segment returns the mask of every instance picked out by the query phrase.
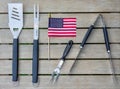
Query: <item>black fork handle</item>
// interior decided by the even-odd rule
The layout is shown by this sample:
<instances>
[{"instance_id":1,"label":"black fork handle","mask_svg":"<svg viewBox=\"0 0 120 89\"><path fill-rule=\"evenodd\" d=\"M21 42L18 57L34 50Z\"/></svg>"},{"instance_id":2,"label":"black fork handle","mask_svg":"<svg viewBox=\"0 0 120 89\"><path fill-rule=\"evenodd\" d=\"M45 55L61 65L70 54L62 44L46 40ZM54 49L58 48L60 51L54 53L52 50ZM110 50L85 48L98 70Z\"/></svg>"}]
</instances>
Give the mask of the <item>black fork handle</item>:
<instances>
[{"instance_id":1,"label":"black fork handle","mask_svg":"<svg viewBox=\"0 0 120 89\"><path fill-rule=\"evenodd\" d=\"M85 35L80 46L83 47L84 47L85 44L88 38L94 27L94 25L91 25Z\"/></svg>"},{"instance_id":2,"label":"black fork handle","mask_svg":"<svg viewBox=\"0 0 120 89\"><path fill-rule=\"evenodd\" d=\"M19 40L17 39L13 39L13 55L12 68L12 81L14 81L14 82L18 81L18 59L19 49L18 44Z\"/></svg>"},{"instance_id":3,"label":"black fork handle","mask_svg":"<svg viewBox=\"0 0 120 89\"><path fill-rule=\"evenodd\" d=\"M63 56L61 58L64 62L65 58L68 54L73 44L73 41L71 39L67 44L67 45L63 53Z\"/></svg>"},{"instance_id":4,"label":"black fork handle","mask_svg":"<svg viewBox=\"0 0 120 89\"><path fill-rule=\"evenodd\" d=\"M103 27L104 38L106 47L107 52L111 51L110 50L110 46L108 34L107 27L105 27L107 26Z\"/></svg>"},{"instance_id":5,"label":"black fork handle","mask_svg":"<svg viewBox=\"0 0 120 89\"><path fill-rule=\"evenodd\" d=\"M38 81L38 75L39 61L39 41L38 40L34 40L33 49L33 56L32 69L32 75L33 73L32 77L32 81L33 83L37 83Z\"/></svg>"}]
</instances>

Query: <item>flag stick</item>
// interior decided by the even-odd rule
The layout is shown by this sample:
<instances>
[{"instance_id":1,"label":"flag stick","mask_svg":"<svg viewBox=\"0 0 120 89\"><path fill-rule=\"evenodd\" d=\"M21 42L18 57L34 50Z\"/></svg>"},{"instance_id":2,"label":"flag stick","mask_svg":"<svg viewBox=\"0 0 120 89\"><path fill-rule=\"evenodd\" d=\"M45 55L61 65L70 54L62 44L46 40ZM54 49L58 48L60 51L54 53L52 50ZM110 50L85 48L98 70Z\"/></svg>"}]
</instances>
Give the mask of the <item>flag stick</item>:
<instances>
[{"instance_id":1,"label":"flag stick","mask_svg":"<svg viewBox=\"0 0 120 89\"><path fill-rule=\"evenodd\" d=\"M50 37L48 35L48 60L50 60ZM49 15L49 18L51 18L51 12Z\"/></svg>"},{"instance_id":2,"label":"flag stick","mask_svg":"<svg viewBox=\"0 0 120 89\"><path fill-rule=\"evenodd\" d=\"M48 60L50 60L50 38L48 36Z\"/></svg>"}]
</instances>

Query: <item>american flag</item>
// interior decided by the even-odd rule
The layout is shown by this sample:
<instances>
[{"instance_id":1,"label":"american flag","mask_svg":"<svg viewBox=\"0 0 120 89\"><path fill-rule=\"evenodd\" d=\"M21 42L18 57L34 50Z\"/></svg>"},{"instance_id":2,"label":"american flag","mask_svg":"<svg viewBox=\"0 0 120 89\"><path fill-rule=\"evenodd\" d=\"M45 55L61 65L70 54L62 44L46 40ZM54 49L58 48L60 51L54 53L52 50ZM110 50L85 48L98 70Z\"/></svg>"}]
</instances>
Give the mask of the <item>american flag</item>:
<instances>
[{"instance_id":1,"label":"american flag","mask_svg":"<svg viewBox=\"0 0 120 89\"><path fill-rule=\"evenodd\" d=\"M76 18L49 18L49 23L48 32L48 36L51 37L76 37Z\"/></svg>"}]
</instances>

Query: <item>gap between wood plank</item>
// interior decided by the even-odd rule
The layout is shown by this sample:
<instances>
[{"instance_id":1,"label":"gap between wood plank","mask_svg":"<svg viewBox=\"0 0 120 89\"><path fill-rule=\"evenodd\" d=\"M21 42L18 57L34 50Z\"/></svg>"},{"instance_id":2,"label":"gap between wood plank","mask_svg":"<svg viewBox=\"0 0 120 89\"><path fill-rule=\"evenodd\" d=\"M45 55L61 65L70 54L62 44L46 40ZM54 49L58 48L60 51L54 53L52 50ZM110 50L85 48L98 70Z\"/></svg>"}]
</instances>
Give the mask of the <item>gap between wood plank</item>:
<instances>
[{"instance_id":1,"label":"gap between wood plank","mask_svg":"<svg viewBox=\"0 0 120 89\"><path fill-rule=\"evenodd\" d=\"M99 58L79 58L76 60L109 60L109 58L101 58L103 59ZM33 59L29 58L19 58L19 61L25 60L26 61L31 61ZM39 61L44 60L48 60L48 58L39 58ZM0 58L0 61L5 60L13 60L10 58L11 59L6 59L2 58L1 60ZM66 60L74 60L74 58L66 58ZM59 60L56 58L52 58L49 60ZM119 58L113 58L113 60L120 60Z\"/></svg>"},{"instance_id":2,"label":"gap between wood plank","mask_svg":"<svg viewBox=\"0 0 120 89\"><path fill-rule=\"evenodd\" d=\"M102 42L104 43L86 43L86 45L104 45L106 43ZM66 45L68 43L49 43L52 45ZM33 43L19 43L19 45L33 45ZM0 43L0 45L13 45L13 43ZM39 45L48 45L48 43L39 43ZM74 43L74 45L80 45L81 43L82 42L78 43ZM112 42L109 44L118 44L120 43Z\"/></svg>"},{"instance_id":3,"label":"gap between wood plank","mask_svg":"<svg viewBox=\"0 0 120 89\"><path fill-rule=\"evenodd\" d=\"M107 27L108 31L110 29L120 29L120 27ZM90 27L77 27L77 29L88 29ZM33 28L22 28L22 30L33 30ZM39 30L48 30L47 26L46 28L39 28ZM96 27L93 29L102 29L102 27ZM9 28L0 28L0 30L7 29L11 29Z\"/></svg>"},{"instance_id":4,"label":"gap between wood plank","mask_svg":"<svg viewBox=\"0 0 120 89\"><path fill-rule=\"evenodd\" d=\"M48 13L55 14L91 14L95 13L96 14L102 14L115 13L120 13L120 11L108 11L104 12L100 11L102 12L39 12L39 14L50 14ZM23 14L33 14L33 12L23 12ZM9 14L6 12L0 12L0 14Z\"/></svg>"},{"instance_id":5,"label":"gap between wood plank","mask_svg":"<svg viewBox=\"0 0 120 89\"><path fill-rule=\"evenodd\" d=\"M112 74L60 74L60 76L112 76ZM17 74L20 76L32 76L32 74ZM38 74L38 76L51 76L51 74ZM0 76L12 76L12 74L0 74ZM120 76L120 74L115 74L116 76Z\"/></svg>"}]
</instances>

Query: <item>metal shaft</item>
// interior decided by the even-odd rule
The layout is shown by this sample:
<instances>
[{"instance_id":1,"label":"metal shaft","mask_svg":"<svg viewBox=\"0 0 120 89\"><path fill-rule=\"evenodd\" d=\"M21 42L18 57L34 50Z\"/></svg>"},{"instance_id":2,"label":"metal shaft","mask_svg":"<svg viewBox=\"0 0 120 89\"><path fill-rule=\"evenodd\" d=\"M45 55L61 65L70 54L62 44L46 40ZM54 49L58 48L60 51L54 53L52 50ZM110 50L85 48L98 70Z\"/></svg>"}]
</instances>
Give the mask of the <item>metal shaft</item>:
<instances>
[{"instance_id":1,"label":"metal shaft","mask_svg":"<svg viewBox=\"0 0 120 89\"><path fill-rule=\"evenodd\" d=\"M110 60L111 73L112 71L113 79L116 81L117 80L115 75L115 71L113 62L111 52L108 52L108 55L110 59L109 62Z\"/></svg>"},{"instance_id":2,"label":"metal shaft","mask_svg":"<svg viewBox=\"0 0 120 89\"><path fill-rule=\"evenodd\" d=\"M73 69L77 62L77 59L82 51L83 47L81 46L79 51L71 67L69 71L71 73Z\"/></svg>"},{"instance_id":3,"label":"metal shaft","mask_svg":"<svg viewBox=\"0 0 120 89\"><path fill-rule=\"evenodd\" d=\"M99 14L96 19L92 25L95 26L98 21L98 20L100 16L100 14Z\"/></svg>"}]
</instances>

